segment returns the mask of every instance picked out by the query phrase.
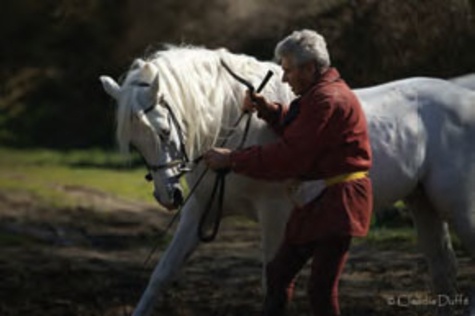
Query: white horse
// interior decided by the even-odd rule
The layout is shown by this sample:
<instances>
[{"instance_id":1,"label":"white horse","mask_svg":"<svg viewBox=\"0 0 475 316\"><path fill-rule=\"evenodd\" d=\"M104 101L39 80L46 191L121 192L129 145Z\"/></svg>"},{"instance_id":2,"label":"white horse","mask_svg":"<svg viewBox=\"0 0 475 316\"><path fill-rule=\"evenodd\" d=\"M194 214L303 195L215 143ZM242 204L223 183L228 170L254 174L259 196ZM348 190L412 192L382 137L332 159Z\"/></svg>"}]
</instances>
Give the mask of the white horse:
<instances>
[{"instance_id":1,"label":"white horse","mask_svg":"<svg viewBox=\"0 0 475 316\"><path fill-rule=\"evenodd\" d=\"M475 117L475 93L439 79L413 78L394 82L370 88L355 90L363 106L368 121L375 162L370 172L374 187L374 203L376 210L404 198L412 207L419 243L428 260L435 293L455 294L456 263L446 222L450 223L466 247L475 256ZM200 48L175 47L135 61L121 86L108 76L101 77L104 88L118 102L117 137L122 149L126 150L131 143L141 152L152 171L155 190L154 194L159 203L170 208L180 200L181 188L178 177L182 170L173 162L183 157L185 151L192 158L198 156L223 138L239 115L245 88L228 74L221 64L221 59L243 77L257 85L269 68L276 74L262 93L269 99L288 104L293 97L287 85L281 83L282 71L278 65L242 55L234 55L224 50L213 51ZM225 215L236 213L243 214L260 221L264 264L272 258L282 239L285 226L292 204L287 194L288 183L258 181L231 173L228 178L224 205ZM155 302L198 245L198 223L208 197L214 176L209 173L183 208L179 224L173 238L155 269L133 315L151 315ZM278 139L263 121L254 117L246 145L271 143ZM240 123L226 145L232 149L239 143L244 127ZM199 163L187 176L188 183L193 184L204 167ZM324 187L320 182L301 185L307 191L317 191Z\"/></svg>"}]
</instances>

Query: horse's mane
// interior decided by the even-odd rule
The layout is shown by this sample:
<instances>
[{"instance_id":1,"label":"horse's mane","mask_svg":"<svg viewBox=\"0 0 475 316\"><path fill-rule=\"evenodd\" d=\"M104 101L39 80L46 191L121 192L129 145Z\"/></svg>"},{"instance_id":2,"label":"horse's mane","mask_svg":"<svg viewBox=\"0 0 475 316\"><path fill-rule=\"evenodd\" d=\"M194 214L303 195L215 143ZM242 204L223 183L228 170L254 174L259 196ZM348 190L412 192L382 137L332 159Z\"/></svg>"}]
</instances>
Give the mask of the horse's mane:
<instances>
[{"instance_id":1,"label":"horse's mane","mask_svg":"<svg viewBox=\"0 0 475 316\"><path fill-rule=\"evenodd\" d=\"M136 60L132 65L123 83L122 89L127 92L120 102L117 118L117 139L122 150L127 149L129 145L132 128L131 119L134 107L141 97L137 82L144 82L151 83L158 74L160 85L159 91L170 105L184 128L188 152L192 155L199 146L212 146L218 139L220 130L224 127L228 127L237 119L244 94L244 87L229 75L219 61L224 60L233 70L252 82L257 86L267 70L271 69L278 74L266 88L266 94L270 95L285 102L290 97L289 92L280 85L280 67L273 63L267 62L259 62L255 58L243 55L235 55L223 49L215 50L186 46L177 47L173 46L165 50L154 52L143 60ZM153 65L150 69L155 71L143 71L143 62Z\"/></svg>"}]
</instances>

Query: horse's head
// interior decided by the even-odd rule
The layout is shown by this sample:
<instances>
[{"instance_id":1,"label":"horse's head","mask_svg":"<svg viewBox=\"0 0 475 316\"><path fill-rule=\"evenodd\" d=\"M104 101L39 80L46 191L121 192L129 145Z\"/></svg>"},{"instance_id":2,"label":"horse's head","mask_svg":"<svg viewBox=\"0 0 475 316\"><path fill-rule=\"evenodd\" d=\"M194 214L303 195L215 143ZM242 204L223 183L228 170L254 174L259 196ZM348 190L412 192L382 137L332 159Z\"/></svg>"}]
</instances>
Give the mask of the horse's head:
<instances>
[{"instance_id":1,"label":"horse's head","mask_svg":"<svg viewBox=\"0 0 475 316\"><path fill-rule=\"evenodd\" d=\"M264 72L271 69L278 74L281 70L277 65L269 63L260 63L253 58L241 55L234 55L224 50L213 51L200 48L186 47L177 47L164 51L159 51L148 57L146 61L138 59L134 62L122 84L118 84L110 77L100 77L104 88L118 103L117 120L117 139L122 150L127 152L131 145L136 147L145 160L150 172L149 178L154 181L155 189L154 194L158 202L169 208L177 207L184 200L179 179L187 166L188 160L187 153L191 156L199 155L215 145L219 139L225 136L240 113L240 109L244 93L244 87L231 76L223 67L221 61L225 61L232 69L237 69L239 74L254 84L261 81ZM275 82L266 88L266 92L276 101L284 103L288 102L291 96L290 89ZM236 137L227 144L231 146L238 141ZM243 131L245 126L240 126L236 130Z\"/></svg>"},{"instance_id":2,"label":"horse's head","mask_svg":"<svg viewBox=\"0 0 475 316\"><path fill-rule=\"evenodd\" d=\"M157 201L169 210L179 207L183 201L183 190L179 180L185 169L188 158L184 149L183 130L176 116L160 91L159 76L157 69L152 63L136 60L122 86L115 82L112 78L105 76L100 78L106 92L118 102L117 127L117 137L122 150L127 151L130 146L135 147L142 156L149 171L147 179L154 182L154 195Z\"/></svg>"}]
</instances>

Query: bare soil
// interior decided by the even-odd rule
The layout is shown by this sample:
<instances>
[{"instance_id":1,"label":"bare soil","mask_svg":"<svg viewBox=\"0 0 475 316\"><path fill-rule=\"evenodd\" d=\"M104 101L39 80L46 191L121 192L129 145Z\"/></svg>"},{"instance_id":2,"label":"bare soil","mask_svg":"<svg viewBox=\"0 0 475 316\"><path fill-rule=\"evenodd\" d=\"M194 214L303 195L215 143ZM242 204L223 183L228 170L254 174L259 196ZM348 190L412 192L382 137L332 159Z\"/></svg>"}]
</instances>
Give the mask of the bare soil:
<instances>
[{"instance_id":1,"label":"bare soil","mask_svg":"<svg viewBox=\"0 0 475 316\"><path fill-rule=\"evenodd\" d=\"M0 192L0 316L32 315L64 316L69 315L128 315L138 300L151 272L153 264L158 261L167 241L157 239L172 216L156 206L117 199L101 192L81 187L65 187L60 188L84 202L73 208L40 207L35 198L26 194ZM180 316L203 315L209 316L259 315L262 299L258 225L234 218L224 221L217 240L211 244L203 245L193 254L182 273L159 302L155 315ZM401 240L382 244L361 241L353 245L340 288L343 315L363 316L380 315L434 315L425 260L411 242ZM459 297L454 298L455 315L474 316L475 310L470 313L468 303L475 305L475 263L463 250L459 250ZM290 307L290 315L309 315L305 292L306 268L300 276L295 300ZM144 261L157 241L161 246L148 266L144 266Z\"/></svg>"}]
</instances>

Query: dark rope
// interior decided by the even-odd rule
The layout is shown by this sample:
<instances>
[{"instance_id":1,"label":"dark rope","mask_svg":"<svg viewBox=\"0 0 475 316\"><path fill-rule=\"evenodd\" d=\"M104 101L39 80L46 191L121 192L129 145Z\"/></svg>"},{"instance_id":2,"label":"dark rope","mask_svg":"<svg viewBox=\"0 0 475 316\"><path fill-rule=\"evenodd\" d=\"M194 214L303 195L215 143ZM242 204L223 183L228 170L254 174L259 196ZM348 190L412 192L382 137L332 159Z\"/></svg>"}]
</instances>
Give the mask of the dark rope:
<instances>
[{"instance_id":1,"label":"dark rope","mask_svg":"<svg viewBox=\"0 0 475 316\"><path fill-rule=\"evenodd\" d=\"M217 236L222 218L226 181L226 177L231 170L227 169L225 170L217 170L215 181L211 195L207 202L205 210L200 219L198 230L198 236L200 241L208 243L214 240ZM238 126L245 115L248 115L244 132L238 147L236 149L242 149L247 138L249 132L252 119L252 113L243 112L234 126L234 127L227 135L222 143L219 147L224 147L237 126ZM244 85L249 89L252 95L255 90L253 85L247 80L234 73L228 65L221 59L221 63L231 76ZM206 232L205 225L209 217L215 201L216 194L218 194L217 201L217 213L213 222L211 231L208 235ZM255 92L260 93L273 75L273 71L268 71L266 75Z\"/></svg>"},{"instance_id":2,"label":"dark rope","mask_svg":"<svg viewBox=\"0 0 475 316\"><path fill-rule=\"evenodd\" d=\"M223 206L226 180L226 176L229 172L229 170L216 170L216 176L215 181L211 195L207 202L205 210L201 216L198 228L198 236L201 241L207 243L213 241L216 237L219 230L220 224L222 219L223 211ZM211 233L207 234L206 232L205 225L209 217L215 201L216 194L218 194L217 203L218 203L217 210L213 223Z\"/></svg>"}]
</instances>

